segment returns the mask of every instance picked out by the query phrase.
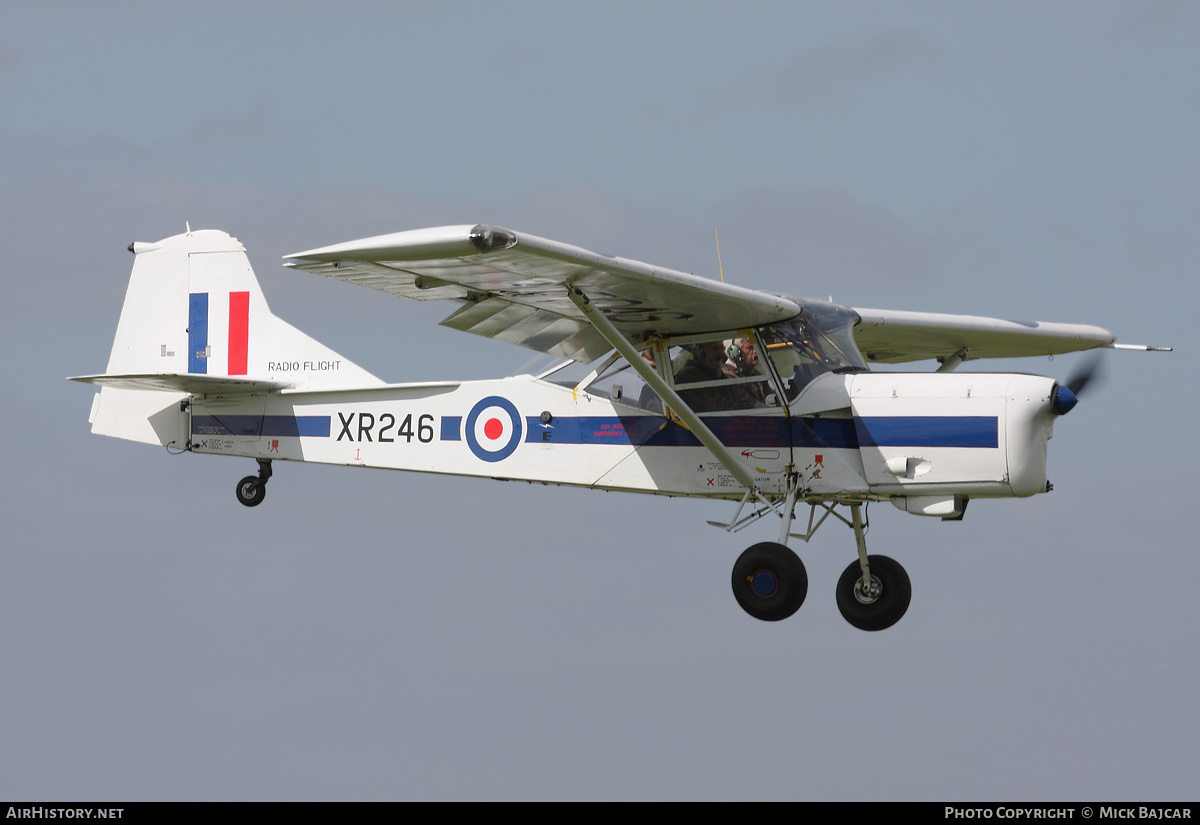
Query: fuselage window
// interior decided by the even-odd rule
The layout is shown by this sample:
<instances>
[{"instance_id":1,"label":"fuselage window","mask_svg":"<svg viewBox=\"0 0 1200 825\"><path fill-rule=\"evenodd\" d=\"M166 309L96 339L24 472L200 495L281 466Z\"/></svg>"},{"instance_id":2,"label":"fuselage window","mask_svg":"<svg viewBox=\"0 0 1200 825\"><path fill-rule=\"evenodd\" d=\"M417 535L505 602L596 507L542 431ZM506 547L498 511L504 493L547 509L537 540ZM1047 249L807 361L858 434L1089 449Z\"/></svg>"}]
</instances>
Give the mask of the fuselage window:
<instances>
[{"instance_id":1,"label":"fuselage window","mask_svg":"<svg viewBox=\"0 0 1200 825\"><path fill-rule=\"evenodd\" d=\"M594 377L585 381L583 388L585 392L598 397L608 398L614 402L653 413L663 414L663 405L657 394L653 390L623 357L618 357L613 353L607 362L602 361ZM655 367L653 351L648 349L642 352L642 357L651 367Z\"/></svg>"}]
</instances>

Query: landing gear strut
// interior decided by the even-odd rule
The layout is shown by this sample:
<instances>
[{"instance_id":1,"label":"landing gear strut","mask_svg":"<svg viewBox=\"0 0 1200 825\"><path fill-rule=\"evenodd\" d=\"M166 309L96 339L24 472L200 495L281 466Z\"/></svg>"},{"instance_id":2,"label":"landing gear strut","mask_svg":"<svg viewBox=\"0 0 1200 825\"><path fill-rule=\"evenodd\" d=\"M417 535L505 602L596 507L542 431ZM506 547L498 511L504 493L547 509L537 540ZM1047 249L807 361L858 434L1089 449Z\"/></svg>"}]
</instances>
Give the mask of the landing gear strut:
<instances>
[{"instance_id":1,"label":"landing gear strut","mask_svg":"<svg viewBox=\"0 0 1200 825\"><path fill-rule=\"evenodd\" d=\"M867 554L861 502L847 503L852 515L849 520L834 510L838 502L812 504L807 533L790 533L799 485L790 479L782 510L764 500L763 506L739 521L742 509L751 497L748 493L729 524L710 522L731 532L773 511L781 516L783 523L778 543L766 542L754 545L741 554L733 568L732 585L736 601L750 616L765 621L779 621L794 614L805 600L808 586L807 572L799 557L785 545L791 536L807 541L831 514L854 529L859 558L844 571L838 582L836 593L838 607L844 618L854 627L867 631L882 630L892 626L903 617L911 601L911 584L907 573L899 563L886 556ZM814 525L813 517L819 505L826 511Z\"/></svg>"},{"instance_id":2,"label":"landing gear strut","mask_svg":"<svg viewBox=\"0 0 1200 825\"><path fill-rule=\"evenodd\" d=\"M741 607L752 617L765 621L778 621L792 616L803 603L807 594L808 584L806 569L797 555L786 546L799 484L794 477L790 477L784 509L780 514L783 521L779 543L764 542L752 546L742 553L733 568L732 586L735 597Z\"/></svg>"},{"instance_id":3,"label":"landing gear strut","mask_svg":"<svg viewBox=\"0 0 1200 825\"><path fill-rule=\"evenodd\" d=\"M860 511L861 504L850 504L860 560L851 564L843 573L839 580L836 593L838 607L844 618L855 627L868 632L889 628L901 619L908 607L911 599L911 584L907 573L899 563L888 557L879 555L866 555L865 534Z\"/></svg>"},{"instance_id":4,"label":"landing gear strut","mask_svg":"<svg viewBox=\"0 0 1200 825\"><path fill-rule=\"evenodd\" d=\"M259 471L257 476L248 476L240 480L236 487L236 494L239 502L248 507L252 507L261 503L265 496L266 483L272 474L271 459L258 459Z\"/></svg>"},{"instance_id":5,"label":"landing gear strut","mask_svg":"<svg viewBox=\"0 0 1200 825\"><path fill-rule=\"evenodd\" d=\"M854 627L867 631L883 630L895 624L906 613L911 597L911 585L908 575L902 566L891 558L880 555L869 555L870 585L865 585L860 562L853 562L840 577L837 587L837 604L844 618Z\"/></svg>"}]
</instances>

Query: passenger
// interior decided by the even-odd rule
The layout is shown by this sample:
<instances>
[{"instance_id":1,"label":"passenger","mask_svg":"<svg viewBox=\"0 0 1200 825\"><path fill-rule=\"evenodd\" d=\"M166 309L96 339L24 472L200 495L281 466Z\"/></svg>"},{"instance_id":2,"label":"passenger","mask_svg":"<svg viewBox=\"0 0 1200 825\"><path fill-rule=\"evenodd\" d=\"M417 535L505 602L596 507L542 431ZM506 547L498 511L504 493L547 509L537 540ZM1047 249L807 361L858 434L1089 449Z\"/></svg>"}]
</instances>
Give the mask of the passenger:
<instances>
[{"instance_id":1,"label":"passenger","mask_svg":"<svg viewBox=\"0 0 1200 825\"><path fill-rule=\"evenodd\" d=\"M732 340L726 350L729 359L723 367L725 375L730 378L761 377L763 373L759 366L758 354L752 340L748 337L740 337ZM766 381L758 381L737 384L727 388L733 408L740 409L766 406Z\"/></svg>"},{"instance_id":2,"label":"passenger","mask_svg":"<svg viewBox=\"0 0 1200 825\"><path fill-rule=\"evenodd\" d=\"M757 369L759 361L757 351L752 340L747 337L740 337L732 340L727 348L727 355L730 362L728 366L735 368L738 376L758 375L762 373Z\"/></svg>"}]
</instances>

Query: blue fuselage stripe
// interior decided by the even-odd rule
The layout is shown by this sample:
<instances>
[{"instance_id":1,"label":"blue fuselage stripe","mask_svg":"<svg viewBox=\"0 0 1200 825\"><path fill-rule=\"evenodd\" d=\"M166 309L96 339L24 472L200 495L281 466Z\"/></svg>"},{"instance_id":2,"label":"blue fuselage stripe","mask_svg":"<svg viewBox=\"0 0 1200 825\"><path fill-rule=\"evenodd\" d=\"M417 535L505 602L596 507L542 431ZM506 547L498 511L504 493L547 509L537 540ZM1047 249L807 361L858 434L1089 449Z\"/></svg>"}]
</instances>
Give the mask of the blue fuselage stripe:
<instances>
[{"instance_id":1,"label":"blue fuselage stripe","mask_svg":"<svg viewBox=\"0 0 1200 825\"><path fill-rule=\"evenodd\" d=\"M996 448L998 444L998 418L993 416L919 416L842 419L809 417L789 420L778 416L705 417L705 422L723 443L732 447L857 449L861 447L917 447ZM702 444L688 429L661 416L586 416L554 418L549 426L536 417L525 417L525 442L569 444L674 447L698 447ZM296 437L331 437L331 416L237 415L193 415L192 435ZM461 441L462 417L443 416L440 435L441 441Z\"/></svg>"},{"instance_id":2,"label":"blue fuselage stripe","mask_svg":"<svg viewBox=\"0 0 1200 825\"><path fill-rule=\"evenodd\" d=\"M792 420L791 432L793 437L793 446L801 448L858 449L859 445L856 428L853 419L820 418L806 417Z\"/></svg>"},{"instance_id":3,"label":"blue fuselage stripe","mask_svg":"<svg viewBox=\"0 0 1200 825\"><path fill-rule=\"evenodd\" d=\"M790 420L777 416L718 416L704 418L705 423L724 444L736 447L857 449L861 446L976 447L998 447L998 420L995 416L948 417L799 418ZM534 417L526 417L527 442L576 444L614 444L639 446L700 446L699 440L687 429L661 416L587 416L555 418L549 426Z\"/></svg>"},{"instance_id":4,"label":"blue fuselage stripe","mask_svg":"<svg viewBox=\"0 0 1200 825\"><path fill-rule=\"evenodd\" d=\"M548 425L536 417L526 417L527 442L576 444L610 444L639 446L700 446L700 442L689 430L661 416L588 416L584 417L557 417ZM724 444L750 447L779 447L788 445L788 421L780 417L737 416L708 418L704 421Z\"/></svg>"},{"instance_id":5,"label":"blue fuselage stripe","mask_svg":"<svg viewBox=\"0 0 1200 825\"><path fill-rule=\"evenodd\" d=\"M892 416L855 418L859 441L865 446L888 447L931 447L994 448L998 447L998 418L994 416Z\"/></svg>"},{"instance_id":6,"label":"blue fuselage stripe","mask_svg":"<svg viewBox=\"0 0 1200 825\"><path fill-rule=\"evenodd\" d=\"M661 416L591 416L573 418L557 417L548 426L535 417L526 417L527 442L539 442L581 444L617 444L637 446L701 446L701 442L686 428ZM823 419L809 418L790 420L779 416L723 416L705 418L705 423L722 442L730 446L757 448L789 448L794 442L795 446L857 449L858 444L853 421L846 419Z\"/></svg>"},{"instance_id":7,"label":"blue fuselage stripe","mask_svg":"<svg viewBox=\"0 0 1200 825\"><path fill-rule=\"evenodd\" d=\"M192 420L192 435L260 436L267 437L330 437L330 416L246 415L193 415Z\"/></svg>"}]
</instances>

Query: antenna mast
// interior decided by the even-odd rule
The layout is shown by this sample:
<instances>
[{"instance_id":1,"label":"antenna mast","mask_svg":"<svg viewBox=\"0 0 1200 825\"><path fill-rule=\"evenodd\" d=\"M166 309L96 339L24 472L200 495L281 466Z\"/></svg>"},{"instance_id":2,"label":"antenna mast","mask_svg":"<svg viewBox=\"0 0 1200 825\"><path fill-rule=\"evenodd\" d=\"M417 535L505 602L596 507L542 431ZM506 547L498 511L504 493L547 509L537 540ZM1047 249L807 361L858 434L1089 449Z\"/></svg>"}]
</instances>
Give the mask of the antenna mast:
<instances>
[{"instance_id":1,"label":"antenna mast","mask_svg":"<svg viewBox=\"0 0 1200 825\"><path fill-rule=\"evenodd\" d=\"M716 239L716 245L718 256L718 262L721 282L724 283L723 267L719 245L719 235L716 228L714 228L714 235Z\"/></svg>"}]
</instances>

